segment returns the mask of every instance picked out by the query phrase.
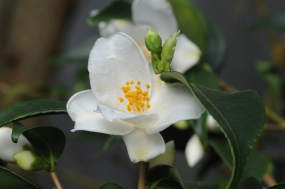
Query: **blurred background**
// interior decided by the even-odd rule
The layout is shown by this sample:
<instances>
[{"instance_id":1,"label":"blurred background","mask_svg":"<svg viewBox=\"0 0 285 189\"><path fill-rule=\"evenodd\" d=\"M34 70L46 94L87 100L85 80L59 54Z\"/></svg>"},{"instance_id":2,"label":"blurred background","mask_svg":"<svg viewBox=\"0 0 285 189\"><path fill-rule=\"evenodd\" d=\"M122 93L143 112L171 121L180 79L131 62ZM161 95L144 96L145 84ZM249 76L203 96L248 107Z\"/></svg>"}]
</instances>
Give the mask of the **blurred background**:
<instances>
[{"instance_id":1,"label":"blurred background","mask_svg":"<svg viewBox=\"0 0 285 189\"><path fill-rule=\"evenodd\" d=\"M87 85L82 85L78 80L88 80L85 55L91 45L99 35L97 27L88 25L86 21L91 11L105 5L110 1L94 0L51 0L47 1L25 0L0 0L0 110L18 102L34 99L45 98L67 101L70 96L79 90L88 89ZM254 89L264 98L265 94L264 82L253 68L253 61L259 59L270 61L272 53L267 35L263 32L247 32L247 27L266 15L284 11L285 4L284 0L217 0L213 1L207 0L193 0L192 2L200 9L204 16L218 26L224 35L228 46L228 53L225 65L218 77L238 90ZM27 120L25 124L30 125L42 123L59 127L66 133L67 143L64 153L58 162L57 171L64 188L74 189L79 188L94 189L107 182L115 182L127 188L135 188L137 184L137 177L138 165L130 162L124 144L120 142L113 145L106 145L106 140L117 141L122 139L114 137L110 139L107 135L82 132L71 133L70 131L73 127L73 123L67 115L55 115L42 118ZM186 160L183 151L183 145L180 144L175 165L185 180L195 180L194 170L187 166ZM28 173L20 170L15 166L9 165L13 169L46 188L52 188L53 184L48 174L44 171ZM74 54L82 53L82 58L70 60L63 58L66 53L72 54L74 48L78 48ZM284 154L277 150L271 152L269 147L263 150L284 159ZM216 170L204 175L203 179L208 181ZM276 173L281 181L285 171L281 169ZM284 151L285 144L278 141L277 145ZM221 172L221 177L227 177L226 172ZM184 135L191 136L191 131ZM279 132L276 137L282 137Z\"/></svg>"}]
</instances>

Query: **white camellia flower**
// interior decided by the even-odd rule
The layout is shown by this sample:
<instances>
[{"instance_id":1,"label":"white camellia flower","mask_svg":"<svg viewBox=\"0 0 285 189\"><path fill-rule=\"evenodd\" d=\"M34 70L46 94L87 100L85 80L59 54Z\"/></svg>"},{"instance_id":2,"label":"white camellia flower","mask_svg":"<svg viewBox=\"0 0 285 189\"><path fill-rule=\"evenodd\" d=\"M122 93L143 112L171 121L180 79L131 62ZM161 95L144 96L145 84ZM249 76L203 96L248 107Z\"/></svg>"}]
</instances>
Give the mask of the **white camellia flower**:
<instances>
[{"instance_id":1,"label":"white camellia flower","mask_svg":"<svg viewBox=\"0 0 285 189\"><path fill-rule=\"evenodd\" d=\"M8 127L1 127L0 130L0 159L7 162L14 162L15 164L15 160L13 156L16 153L24 150L25 147L31 146L31 145L28 141L25 136L21 135L20 136L17 143L13 143L11 139L12 129Z\"/></svg>"},{"instance_id":2,"label":"white camellia flower","mask_svg":"<svg viewBox=\"0 0 285 189\"><path fill-rule=\"evenodd\" d=\"M75 127L72 131L82 130L109 134L114 135L121 135L126 145L129 156L132 162L147 161L165 152L165 144L163 139L159 132L163 130L172 124L180 120L196 119L200 117L204 109L186 86L180 83L166 83L161 80L159 75L155 75L151 69L142 51L134 40L130 37L123 33L118 33L106 38L102 38L98 39L90 53L88 65L88 69L90 78L91 90L82 91L72 96L67 103L67 110L69 115L75 123Z\"/></svg>"},{"instance_id":3,"label":"white camellia flower","mask_svg":"<svg viewBox=\"0 0 285 189\"><path fill-rule=\"evenodd\" d=\"M177 22L170 5L166 0L135 0L132 4L132 15L133 25L130 21L118 20L114 19L107 23L106 22L102 22L98 24L100 34L104 37L107 37L117 32L123 32L127 34L133 38L141 48L149 62L151 61L151 54L146 48L144 41L147 29L152 29L159 33L161 37L163 43L171 35L179 30ZM171 64L172 69L179 72L183 73L196 64L200 58L201 54L200 49L183 34L179 34L178 41L176 47L175 54ZM94 15L94 10L91 14Z\"/></svg>"}]
</instances>

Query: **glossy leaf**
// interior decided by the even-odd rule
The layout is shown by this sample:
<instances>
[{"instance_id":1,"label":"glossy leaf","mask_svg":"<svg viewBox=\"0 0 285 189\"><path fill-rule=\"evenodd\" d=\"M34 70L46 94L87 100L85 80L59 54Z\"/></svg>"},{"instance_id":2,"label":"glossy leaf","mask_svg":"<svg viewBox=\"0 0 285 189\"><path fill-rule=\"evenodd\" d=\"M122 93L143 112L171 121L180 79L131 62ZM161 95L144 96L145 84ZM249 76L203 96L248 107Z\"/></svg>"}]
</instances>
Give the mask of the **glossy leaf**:
<instances>
[{"instance_id":1,"label":"glossy leaf","mask_svg":"<svg viewBox=\"0 0 285 189\"><path fill-rule=\"evenodd\" d=\"M262 19L251 25L248 29L249 31L264 30L269 30L274 31L285 34L285 12L281 12L281 13L274 14Z\"/></svg>"},{"instance_id":2,"label":"glossy leaf","mask_svg":"<svg viewBox=\"0 0 285 189\"><path fill-rule=\"evenodd\" d=\"M193 125L193 129L194 129L196 136L197 134L199 138L201 142L201 144L205 147L208 143L208 135L207 137L208 133L207 128L206 121L208 114L207 112L204 112L199 119L195 120L192 120Z\"/></svg>"},{"instance_id":3,"label":"glossy leaf","mask_svg":"<svg viewBox=\"0 0 285 189\"><path fill-rule=\"evenodd\" d=\"M258 180L262 180L263 176L270 170L271 165L270 161L266 158L260 153L254 150L251 150L242 177L245 178L252 176L258 179ZM219 155L227 166L232 169L232 158L230 148L228 144L225 139L217 139L211 138L210 140L209 138L209 143Z\"/></svg>"},{"instance_id":4,"label":"glossy leaf","mask_svg":"<svg viewBox=\"0 0 285 189\"><path fill-rule=\"evenodd\" d=\"M285 187L285 182L281 183L280 183L274 186L267 188L270 189L284 189Z\"/></svg>"},{"instance_id":5,"label":"glossy leaf","mask_svg":"<svg viewBox=\"0 0 285 189\"><path fill-rule=\"evenodd\" d=\"M186 188L189 189L220 189L220 186L218 184L214 183L208 183L204 182L200 183L190 182L186 182L185 185Z\"/></svg>"},{"instance_id":6,"label":"glossy leaf","mask_svg":"<svg viewBox=\"0 0 285 189\"><path fill-rule=\"evenodd\" d=\"M0 165L0 187L4 189L4 188L7 189L17 188L22 189L44 189L44 188L31 181L27 179L15 172L4 167L1 167Z\"/></svg>"},{"instance_id":7,"label":"glossy leaf","mask_svg":"<svg viewBox=\"0 0 285 189\"><path fill-rule=\"evenodd\" d=\"M44 114L63 114L67 113L66 106L66 102L57 101L49 100L45 100L41 99L43 100L36 100L28 101L16 104L5 109L1 112L0 113L0 127L4 125L13 121L21 120L27 118Z\"/></svg>"},{"instance_id":8,"label":"glossy leaf","mask_svg":"<svg viewBox=\"0 0 285 189\"><path fill-rule=\"evenodd\" d=\"M86 64L87 66L89 55L89 54L95 42L95 41L100 37L96 35L89 38L85 41L77 46L58 56L52 59L51 64L54 65L58 65L68 63L79 63Z\"/></svg>"},{"instance_id":9,"label":"glossy leaf","mask_svg":"<svg viewBox=\"0 0 285 189\"><path fill-rule=\"evenodd\" d=\"M218 77L207 64L203 64L205 65L199 65L193 68L192 68L184 74L188 82L191 83L197 84L208 88L215 89L219 89L219 79Z\"/></svg>"},{"instance_id":10,"label":"glossy leaf","mask_svg":"<svg viewBox=\"0 0 285 189\"><path fill-rule=\"evenodd\" d=\"M24 135L29 141L32 145L38 155L49 165L48 170L49 171L54 171L55 169L55 162L58 160L62 153L64 149L65 145L65 136L63 132L59 129L55 127L49 126L42 126L26 127L20 123L16 122L12 122L13 127L12 136L12 140L16 143L19 137L23 132Z\"/></svg>"},{"instance_id":11,"label":"glossy leaf","mask_svg":"<svg viewBox=\"0 0 285 189\"><path fill-rule=\"evenodd\" d=\"M102 185L99 189L125 189L119 185L118 185L114 183L110 183Z\"/></svg>"},{"instance_id":12,"label":"glossy leaf","mask_svg":"<svg viewBox=\"0 0 285 189\"><path fill-rule=\"evenodd\" d=\"M132 15L131 10L131 5L128 1L120 0L113 0L113 1L109 3L109 4L98 11L99 12L94 15L91 15L89 19L88 18L88 23L91 25L95 25L102 21L107 22L111 19L120 19L131 20Z\"/></svg>"},{"instance_id":13,"label":"glossy leaf","mask_svg":"<svg viewBox=\"0 0 285 189\"><path fill-rule=\"evenodd\" d=\"M237 187L236 189L262 189L262 187L260 183L257 179L253 177L248 177L250 178L247 178L241 181Z\"/></svg>"},{"instance_id":14,"label":"glossy leaf","mask_svg":"<svg viewBox=\"0 0 285 189\"><path fill-rule=\"evenodd\" d=\"M213 23L209 22L209 33L206 51L206 61L216 73L219 73L222 69L225 63L228 51L227 48L227 44L224 36L218 27Z\"/></svg>"},{"instance_id":15,"label":"glossy leaf","mask_svg":"<svg viewBox=\"0 0 285 189\"><path fill-rule=\"evenodd\" d=\"M246 164L248 155L252 145L261 131L265 122L265 110L261 99L255 91L247 91L232 93L209 89L195 84L189 84L182 74L175 72L165 72L161 75L161 79L167 82L181 82L188 86L191 91L205 108L209 114L211 114L218 124L228 140L231 149L233 160L233 166L232 175L227 188L230 189L234 189L237 185L241 177Z\"/></svg>"},{"instance_id":16,"label":"glossy leaf","mask_svg":"<svg viewBox=\"0 0 285 189\"><path fill-rule=\"evenodd\" d=\"M208 23L201 12L191 3L187 0L168 0L170 3L172 7L173 12L178 22L179 28L181 31L183 33L200 48L203 54L205 54L204 53L206 49L208 33Z\"/></svg>"}]
</instances>

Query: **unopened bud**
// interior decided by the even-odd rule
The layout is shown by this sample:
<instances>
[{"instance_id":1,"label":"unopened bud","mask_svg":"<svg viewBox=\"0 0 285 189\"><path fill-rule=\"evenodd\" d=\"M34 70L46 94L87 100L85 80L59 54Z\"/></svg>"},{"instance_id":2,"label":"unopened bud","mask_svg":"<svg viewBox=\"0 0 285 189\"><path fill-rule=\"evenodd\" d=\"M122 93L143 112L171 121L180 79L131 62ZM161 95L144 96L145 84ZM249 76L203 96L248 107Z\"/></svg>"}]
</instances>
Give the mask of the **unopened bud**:
<instances>
[{"instance_id":1,"label":"unopened bud","mask_svg":"<svg viewBox=\"0 0 285 189\"><path fill-rule=\"evenodd\" d=\"M28 171L32 171L39 170L43 168L42 163L42 159L39 157L33 152L26 150L13 154L17 164L23 169Z\"/></svg>"},{"instance_id":2,"label":"unopened bud","mask_svg":"<svg viewBox=\"0 0 285 189\"><path fill-rule=\"evenodd\" d=\"M157 53L160 54L162 49L162 40L158 33L153 30L149 29L148 28L147 33L145 40L145 43L148 50L153 53Z\"/></svg>"},{"instance_id":3,"label":"unopened bud","mask_svg":"<svg viewBox=\"0 0 285 189\"><path fill-rule=\"evenodd\" d=\"M173 165L175 160L176 153L175 152L175 146L173 141L168 141L170 142L166 143L166 148L165 153L158 156L153 159L149 162L149 168L151 168L159 164L169 165Z\"/></svg>"},{"instance_id":4,"label":"unopened bud","mask_svg":"<svg viewBox=\"0 0 285 189\"><path fill-rule=\"evenodd\" d=\"M205 153L199 138L197 135L193 135L190 139L186 145L185 153L187 162L190 167L193 167L204 157Z\"/></svg>"},{"instance_id":5,"label":"unopened bud","mask_svg":"<svg viewBox=\"0 0 285 189\"><path fill-rule=\"evenodd\" d=\"M163 45L161 55L161 61L159 66L158 64L158 69L161 69L165 71L169 71L170 69L170 64L173 58L176 44L178 39L178 34L179 36L180 31L178 31L168 38Z\"/></svg>"},{"instance_id":6,"label":"unopened bud","mask_svg":"<svg viewBox=\"0 0 285 189\"><path fill-rule=\"evenodd\" d=\"M173 126L177 128L177 129L184 130L188 128L189 128L190 125L188 121L184 120L180 120L182 121L179 121L173 124Z\"/></svg>"}]
</instances>

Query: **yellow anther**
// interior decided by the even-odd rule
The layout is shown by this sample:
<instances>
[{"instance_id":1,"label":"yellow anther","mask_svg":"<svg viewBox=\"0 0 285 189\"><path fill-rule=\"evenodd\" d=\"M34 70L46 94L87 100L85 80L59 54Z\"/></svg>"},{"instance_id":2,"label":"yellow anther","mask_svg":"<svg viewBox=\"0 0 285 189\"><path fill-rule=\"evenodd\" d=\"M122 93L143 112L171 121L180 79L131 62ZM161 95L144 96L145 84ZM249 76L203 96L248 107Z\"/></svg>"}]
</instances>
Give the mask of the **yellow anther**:
<instances>
[{"instance_id":1,"label":"yellow anther","mask_svg":"<svg viewBox=\"0 0 285 189\"><path fill-rule=\"evenodd\" d=\"M122 85L121 90L125 90L125 87L123 86Z\"/></svg>"},{"instance_id":2,"label":"yellow anther","mask_svg":"<svg viewBox=\"0 0 285 189\"><path fill-rule=\"evenodd\" d=\"M140 88L140 86L135 86L135 87L138 91Z\"/></svg>"},{"instance_id":3,"label":"yellow anther","mask_svg":"<svg viewBox=\"0 0 285 189\"><path fill-rule=\"evenodd\" d=\"M126 85L129 85L129 82L127 80Z\"/></svg>"},{"instance_id":4,"label":"yellow anther","mask_svg":"<svg viewBox=\"0 0 285 189\"><path fill-rule=\"evenodd\" d=\"M150 104L146 104L146 106L149 110L150 107Z\"/></svg>"},{"instance_id":5,"label":"yellow anther","mask_svg":"<svg viewBox=\"0 0 285 189\"><path fill-rule=\"evenodd\" d=\"M148 94L147 90L146 92L145 90L142 94L143 96L147 96Z\"/></svg>"},{"instance_id":6,"label":"yellow anther","mask_svg":"<svg viewBox=\"0 0 285 189\"><path fill-rule=\"evenodd\" d=\"M133 79L131 82L130 80L130 84L134 84L134 83Z\"/></svg>"},{"instance_id":7,"label":"yellow anther","mask_svg":"<svg viewBox=\"0 0 285 189\"><path fill-rule=\"evenodd\" d=\"M142 90L140 89L138 89L137 93L140 94L142 93Z\"/></svg>"},{"instance_id":8,"label":"yellow anther","mask_svg":"<svg viewBox=\"0 0 285 189\"><path fill-rule=\"evenodd\" d=\"M139 81L137 81L137 84L140 85L142 83Z\"/></svg>"},{"instance_id":9,"label":"yellow anther","mask_svg":"<svg viewBox=\"0 0 285 189\"><path fill-rule=\"evenodd\" d=\"M124 100L122 97L119 97L119 101L122 103Z\"/></svg>"},{"instance_id":10,"label":"yellow anther","mask_svg":"<svg viewBox=\"0 0 285 189\"><path fill-rule=\"evenodd\" d=\"M147 83L146 86L149 90L150 86L149 83L148 85Z\"/></svg>"}]
</instances>

